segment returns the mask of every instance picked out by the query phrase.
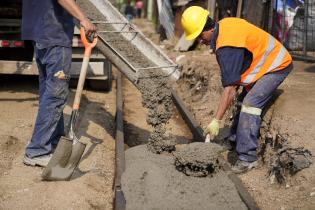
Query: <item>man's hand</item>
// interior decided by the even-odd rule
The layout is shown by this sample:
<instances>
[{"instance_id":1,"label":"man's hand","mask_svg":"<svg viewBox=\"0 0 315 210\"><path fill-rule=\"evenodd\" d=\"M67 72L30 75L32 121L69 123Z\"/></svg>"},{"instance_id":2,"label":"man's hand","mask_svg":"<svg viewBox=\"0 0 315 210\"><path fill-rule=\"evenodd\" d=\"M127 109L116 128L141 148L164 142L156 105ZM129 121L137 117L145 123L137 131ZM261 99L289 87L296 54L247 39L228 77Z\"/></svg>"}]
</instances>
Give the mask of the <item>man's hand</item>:
<instances>
[{"instance_id":1,"label":"man's hand","mask_svg":"<svg viewBox=\"0 0 315 210\"><path fill-rule=\"evenodd\" d=\"M93 23L92 23L86 18L84 18L81 22L80 20L80 25L84 28L87 36L91 36L94 32L95 33L97 28L96 27Z\"/></svg>"},{"instance_id":2,"label":"man's hand","mask_svg":"<svg viewBox=\"0 0 315 210\"><path fill-rule=\"evenodd\" d=\"M206 127L205 132L207 134L209 134L214 137L218 135L219 133L220 124L220 120L218 120L214 118L208 126Z\"/></svg>"},{"instance_id":3,"label":"man's hand","mask_svg":"<svg viewBox=\"0 0 315 210\"><path fill-rule=\"evenodd\" d=\"M87 36L90 36L97 31L95 30L97 29L95 25L89 21L74 0L57 0L59 4L75 18L80 21L80 25L84 28Z\"/></svg>"}]
</instances>

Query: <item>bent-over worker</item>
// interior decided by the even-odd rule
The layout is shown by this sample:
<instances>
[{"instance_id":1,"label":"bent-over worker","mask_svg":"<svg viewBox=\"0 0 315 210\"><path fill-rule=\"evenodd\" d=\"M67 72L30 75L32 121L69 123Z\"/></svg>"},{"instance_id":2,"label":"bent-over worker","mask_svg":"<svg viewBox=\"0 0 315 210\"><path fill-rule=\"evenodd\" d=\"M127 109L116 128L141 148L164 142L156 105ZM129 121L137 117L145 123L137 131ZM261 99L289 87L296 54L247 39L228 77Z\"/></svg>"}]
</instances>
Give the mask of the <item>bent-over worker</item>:
<instances>
[{"instance_id":1,"label":"bent-over worker","mask_svg":"<svg viewBox=\"0 0 315 210\"><path fill-rule=\"evenodd\" d=\"M217 60L221 70L221 78L224 89L214 118L207 127L205 132L213 136L218 135L219 131L220 123L236 92L238 86L245 86L247 92L243 100L240 114L233 122L237 125L235 130L236 140L236 151L238 155L238 159L236 163L231 169L236 173L241 173L249 170L257 166L257 157L256 153L258 137L261 123L261 116L262 110L270 99L277 88L287 76L293 68L292 59L290 55L283 45L268 33L240 18L224 18L216 24L209 16L209 11L197 6L193 6L186 9L182 16L181 22L185 32L186 39L191 40L198 39L204 44L209 45L215 52Z\"/></svg>"},{"instance_id":2,"label":"bent-over worker","mask_svg":"<svg viewBox=\"0 0 315 210\"><path fill-rule=\"evenodd\" d=\"M28 165L46 166L51 158L53 151L62 135L64 135L64 128L63 111L69 91L68 86L70 78L70 68L72 56L72 41L74 29L74 24L73 17L77 19L88 34L95 32L96 28L85 16L74 0L23 0L22 25L22 39L27 40L32 40L34 44L35 56L39 74L39 107L34 129L31 140L26 148L25 154L23 162Z\"/></svg>"}]
</instances>

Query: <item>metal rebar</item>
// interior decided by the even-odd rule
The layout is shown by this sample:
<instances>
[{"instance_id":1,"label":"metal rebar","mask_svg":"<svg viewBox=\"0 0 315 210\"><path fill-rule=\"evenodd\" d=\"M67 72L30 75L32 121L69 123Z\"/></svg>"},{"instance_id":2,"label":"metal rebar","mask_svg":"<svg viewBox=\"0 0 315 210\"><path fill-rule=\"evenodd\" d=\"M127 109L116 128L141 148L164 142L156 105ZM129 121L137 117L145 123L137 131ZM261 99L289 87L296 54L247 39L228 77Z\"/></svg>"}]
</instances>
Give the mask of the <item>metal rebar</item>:
<instances>
[{"instance_id":1,"label":"metal rebar","mask_svg":"<svg viewBox=\"0 0 315 210\"><path fill-rule=\"evenodd\" d=\"M273 24L273 10L274 0L270 0L269 9L269 14L268 18L269 16L268 23L268 31L271 35L272 34Z\"/></svg>"},{"instance_id":2,"label":"metal rebar","mask_svg":"<svg viewBox=\"0 0 315 210\"><path fill-rule=\"evenodd\" d=\"M97 33L138 33L140 32L134 31L97 31Z\"/></svg>"},{"instance_id":3,"label":"metal rebar","mask_svg":"<svg viewBox=\"0 0 315 210\"><path fill-rule=\"evenodd\" d=\"M307 24L308 26L308 0L305 0L305 5L304 9L305 7L304 16L304 32L303 43L304 41L303 48L303 55L306 56L307 56L307 35L308 31L307 28L308 30Z\"/></svg>"},{"instance_id":4,"label":"metal rebar","mask_svg":"<svg viewBox=\"0 0 315 210\"><path fill-rule=\"evenodd\" d=\"M92 23L97 24L131 24L128 22L115 22L101 21L91 21Z\"/></svg>"},{"instance_id":5,"label":"metal rebar","mask_svg":"<svg viewBox=\"0 0 315 210\"><path fill-rule=\"evenodd\" d=\"M150 67L136 68L138 70L146 70L153 69L168 68L176 67L179 65L169 65L165 66L158 66Z\"/></svg>"},{"instance_id":6,"label":"metal rebar","mask_svg":"<svg viewBox=\"0 0 315 210\"><path fill-rule=\"evenodd\" d=\"M178 65L159 66L150 67L138 68L135 67L122 55L108 43L103 37L99 36L100 39L112 50L127 64L130 68L136 72L140 70L158 69L163 68L169 68L173 67L174 68L178 66Z\"/></svg>"},{"instance_id":7,"label":"metal rebar","mask_svg":"<svg viewBox=\"0 0 315 210\"><path fill-rule=\"evenodd\" d=\"M119 55L119 58L125 62L134 72L137 72L136 68L123 56L115 49L102 37L100 36L98 36L100 40L104 42L103 43L107 45L118 57Z\"/></svg>"},{"instance_id":8,"label":"metal rebar","mask_svg":"<svg viewBox=\"0 0 315 210\"><path fill-rule=\"evenodd\" d=\"M283 0L283 3L282 8L283 12L281 24L281 42L283 45L284 41L285 25L285 18L286 12L285 14L286 6L286 0Z\"/></svg>"}]
</instances>

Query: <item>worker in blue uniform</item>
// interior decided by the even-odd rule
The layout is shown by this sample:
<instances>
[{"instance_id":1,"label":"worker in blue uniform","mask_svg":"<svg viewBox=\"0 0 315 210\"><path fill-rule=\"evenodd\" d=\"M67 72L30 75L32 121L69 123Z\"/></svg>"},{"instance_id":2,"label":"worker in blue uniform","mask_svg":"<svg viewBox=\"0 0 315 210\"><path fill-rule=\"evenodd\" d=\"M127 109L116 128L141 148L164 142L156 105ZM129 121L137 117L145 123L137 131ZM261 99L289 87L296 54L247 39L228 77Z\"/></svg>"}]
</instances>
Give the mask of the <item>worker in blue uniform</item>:
<instances>
[{"instance_id":1,"label":"worker in blue uniform","mask_svg":"<svg viewBox=\"0 0 315 210\"><path fill-rule=\"evenodd\" d=\"M69 91L68 89L70 77L70 68L72 56L72 41L74 29L74 18L77 19L88 35L93 34L96 30L96 26L89 21L74 0L23 0L22 21L22 39L27 40L32 40L34 44L35 55L39 76L39 103L38 112L32 136L30 141L26 148L23 162L28 165L46 166L47 165L60 138L64 133L64 126L63 111Z\"/></svg>"}]
</instances>

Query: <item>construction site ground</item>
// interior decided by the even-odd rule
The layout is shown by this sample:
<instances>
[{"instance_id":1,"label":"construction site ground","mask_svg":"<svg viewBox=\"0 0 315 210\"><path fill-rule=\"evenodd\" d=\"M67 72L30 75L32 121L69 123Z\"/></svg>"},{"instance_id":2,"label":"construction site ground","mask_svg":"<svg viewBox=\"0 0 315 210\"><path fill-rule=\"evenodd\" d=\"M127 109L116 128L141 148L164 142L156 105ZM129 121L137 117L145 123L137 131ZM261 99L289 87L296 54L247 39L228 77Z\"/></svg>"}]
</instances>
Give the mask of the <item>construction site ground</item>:
<instances>
[{"instance_id":1,"label":"construction site ground","mask_svg":"<svg viewBox=\"0 0 315 210\"><path fill-rule=\"evenodd\" d=\"M89 89L84 91L81 106L78 134L87 145L82 161L69 182L44 182L40 181L41 168L25 166L22 162L25 147L31 136L38 108L37 77L0 75L0 209L112 209L115 148L114 142L115 118L115 80L112 90L107 93L94 91ZM294 70L280 88L282 92L271 109L272 115L271 129L287 137L292 147L304 147L315 154L315 114L314 110L315 98L315 64L298 61L294 63ZM174 41L159 42L159 37L156 33L152 24L144 20L135 19L135 23L149 38L159 45L174 59L182 57L179 61L183 66L183 76L177 85L177 90L201 126L205 126L211 119L216 108L221 89L219 68L216 62L215 56L206 49L185 53L173 52ZM287 183L281 185L276 182L272 184L268 176L268 167L265 163L259 168L240 176L242 181L261 209L267 210L315 209L315 168L314 164L293 176L288 178ZM146 112L141 103L141 94L130 82L124 79L124 102L126 141L126 148L141 143L145 143L152 129L145 122ZM167 126L180 141L193 138L176 110ZM72 91L65 109L65 115L66 123L69 118L74 91Z\"/></svg>"},{"instance_id":2,"label":"construction site ground","mask_svg":"<svg viewBox=\"0 0 315 210\"><path fill-rule=\"evenodd\" d=\"M313 123L315 120L315 113L313 112L315 99L315 88L314 84L315 74L315 64L301 61L294 61L294 69L288 77L278 89L276 95L278 96L266 111L264 115L261 132L284 136L288 145L292 148L305 148L315 155L315 126ZM222 89L221 83L220 72L215 56L208 48L204 47L198 50L187 52L175 52L173 51L176 40L168 40L160 41L153 24L149 21L136 19L134 22L141 30L148 37L161 47L172 59L177 61L182 67L181 77L178 82L174 85L188 108L202 127L205 127L211 120L216 110ZM313 175L315 171L314 164L292 176L288 174L285 182L280 184L271 177L268 173L273 156L266 151L259 157L265 161L260 161L260 167L245 174L239 176L248 190L255 200L261 209L315 209L315 178ZM226 154L226 159L231 163L234 161L227 157L231 154ZM221 129L224 136L226 134L225 129ZM228 119L230 113L226 113ZM225 123L229 120L225 118Z\"/></svg>"},{"instance_id":3,"label":"construction site ground","mask_svg":"<svg viewBox=\"0 0 315 210\"><path fill-rule=\"evenodd\" d=\"M22 161L27 142L30 140L38 107L37 82L37 77L25 77L1 75L0 99L1 103L0 118L0 134L1 138L0 145L0 209L111 209L113 197L112 188L114 173L114 164L115 148L113 134L114 136L115 96L115 89L108 93L89 91L84 91L80 115L79 126L85 129L78 129L78 134L83 142L88 144L79 167L75 172L70 182L43 182L40 180L42 169L38 167L25 166ZM65 111L65 120L68 122L74 95L72 90Z\"/></svg>"}]
</instances>

